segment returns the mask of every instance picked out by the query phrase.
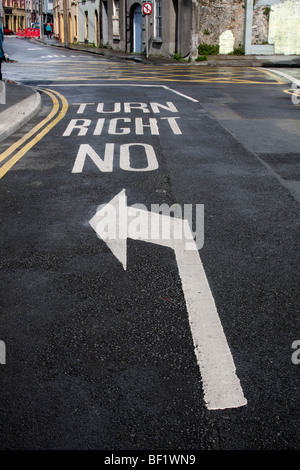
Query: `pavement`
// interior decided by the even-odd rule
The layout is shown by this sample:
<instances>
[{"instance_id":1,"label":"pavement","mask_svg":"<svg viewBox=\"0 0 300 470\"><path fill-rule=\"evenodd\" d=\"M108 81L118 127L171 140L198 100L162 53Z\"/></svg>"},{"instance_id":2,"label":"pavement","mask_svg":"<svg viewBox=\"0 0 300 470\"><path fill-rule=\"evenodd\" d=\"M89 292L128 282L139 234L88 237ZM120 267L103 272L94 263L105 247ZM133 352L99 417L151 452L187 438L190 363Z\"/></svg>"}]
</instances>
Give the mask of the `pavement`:
<instances>
[{"instance_id":1,"label":"pavement","mask_svg":"<svg viewBox=\"0 0 300 470\"><path fill-rule=\"evenodd\" d=\"M205 61L197 62L177 61L170 57L159 57L149 56L148 58L140 54L135 54L117 51L104 47L99 48L85 45L63 44L55 39L45 38L41 39L34 39L35 42L41 42L52 47L65 48L91 54L99 55L116 60L125 61L132 61L140 63L152 64L156 66L165 65L174 65L179 64L188 66L193 65L197 65L201 67L260 67L267 68L278 74L290 84L295 83L300 87L300 56L294 56L277 55L263 56L251 55L243 56L221 55L211 56ZM39 93L33 88L17 84L8 80L0 83L0 143L31 119L39 112L41 105L41 98Z\"/></svg>"},{"instance_id":2,"label":"pavement","mask_svg":"<svg viewBox=\"0 0 300 470\"><path fill-rule=\"evenodd\" d=\"M31 119L39 112L41 105L41 95L35 90L30 87L28 87L8 82L0 82L0 98L5 96L5 104L1 104L1 98L0 101L0 142L1 142L11 135Z\"/></svg>"}]
</instances>

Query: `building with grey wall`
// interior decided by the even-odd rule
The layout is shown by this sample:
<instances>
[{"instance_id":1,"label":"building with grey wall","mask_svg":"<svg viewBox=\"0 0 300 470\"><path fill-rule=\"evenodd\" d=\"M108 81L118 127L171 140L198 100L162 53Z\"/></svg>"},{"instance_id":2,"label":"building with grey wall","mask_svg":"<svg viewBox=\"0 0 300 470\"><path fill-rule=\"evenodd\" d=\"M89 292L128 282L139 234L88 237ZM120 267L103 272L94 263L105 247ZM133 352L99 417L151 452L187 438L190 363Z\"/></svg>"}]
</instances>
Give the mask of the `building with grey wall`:
<instances>
[{"instance_id":1,"label":"building with grey wall","mask_svg":"<svg viewBox=\"0 0 300 470\"><path fill-rule=\"evenodd\" d=\"M149 55L164 56L171 55L177 53L186 58L192 55L197 55L198 35L198 0L151 0L152 10L150 15L143 14L143 7L144 1L128 0L102 0L100 8L101 10L101 44L107 45L113 49L136 53L149 53Z\"/></svg>"},{"instance_id":2,"label":"building with grey wall","mask_svg":"<svg viewBox=\"0 0 300 470\"><path fill-rule=\"evenodd\" d=\"M185 59L197 59L199 44L220 45L220 51L222 38L232 36L232 49L244 47L246 53L270 54L277 50L275 42L283 44L282 34L291 36L290 32L283 32L278 17L284 13L284 23L289 24L290 17L293 21L292 30L296 31L295 39L298 44L298 27L300 15L298 6L299 0L149 0L153 9L148 16L143 10L144 0L54 0L54 11L55 37L62 41L108 47L115 50L152 56L172 56L176 54ZM288 6L281 7L280 14L272 11L278 3ZM278 19L271 21L273 34L268 30L271 17ZM283 50L292 50L290 45Z\"/></svg>"}]
</instances>

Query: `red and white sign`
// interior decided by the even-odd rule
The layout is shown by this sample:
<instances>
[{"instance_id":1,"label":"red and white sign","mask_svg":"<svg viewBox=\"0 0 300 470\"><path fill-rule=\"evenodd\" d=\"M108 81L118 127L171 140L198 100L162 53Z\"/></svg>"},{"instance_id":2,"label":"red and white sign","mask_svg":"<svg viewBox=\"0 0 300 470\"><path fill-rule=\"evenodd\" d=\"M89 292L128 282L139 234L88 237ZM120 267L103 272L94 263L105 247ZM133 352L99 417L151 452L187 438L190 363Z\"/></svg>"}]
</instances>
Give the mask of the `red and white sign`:
<instances>
[{"instance_id":1,"label":"red and white sign","mask_svg":"<svg viewBox=\"0 0 300 470\"><path fill-rule=\"evenodd\" d=\"M151 14L152 10L152 4L148 2L147 2L143 4L143 12L146 16L147 15Z\"/></svg>"}]
</instances>

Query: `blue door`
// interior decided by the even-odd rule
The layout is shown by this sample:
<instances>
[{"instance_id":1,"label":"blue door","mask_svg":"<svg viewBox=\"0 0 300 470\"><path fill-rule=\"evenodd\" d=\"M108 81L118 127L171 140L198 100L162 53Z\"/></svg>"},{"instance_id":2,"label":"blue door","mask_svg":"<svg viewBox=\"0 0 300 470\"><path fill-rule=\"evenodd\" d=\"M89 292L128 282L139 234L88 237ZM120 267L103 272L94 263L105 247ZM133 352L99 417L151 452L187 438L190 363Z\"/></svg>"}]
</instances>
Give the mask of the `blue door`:
<instances>
[{"instance_id":1,"label":"blue door","mask_svg":"<svg viewBox=\"0 0 300 470\"><path fill-rule=\"evenodd\" d=\"M137 4L134 8L133 13L133 52L138 53L142 53L143 48L142 41L142 9L141 5Z\"/></svg>"}]
</instances>

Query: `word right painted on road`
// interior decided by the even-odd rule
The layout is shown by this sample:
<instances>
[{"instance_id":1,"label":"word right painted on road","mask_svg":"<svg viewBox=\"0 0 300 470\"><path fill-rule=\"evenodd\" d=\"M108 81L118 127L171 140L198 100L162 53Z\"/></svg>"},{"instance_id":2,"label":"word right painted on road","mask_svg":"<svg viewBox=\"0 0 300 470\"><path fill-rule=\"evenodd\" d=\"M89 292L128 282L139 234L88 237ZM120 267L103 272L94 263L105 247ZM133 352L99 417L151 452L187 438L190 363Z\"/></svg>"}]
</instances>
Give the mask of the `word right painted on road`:
<instances>
[{"instance_id":1,"label":"word right painted on road","mask_svg":"<svg viewBox=\"0 0 300 470\"><path fill-rule=\"evenodd\" d=\"M71 119L62 136L80 138L91 136L101 136L105 134L112 136L127 136L133 134L139 136L151 136L169 133L174 136L182 135L179 123L180 116L173 116L179 112L172 102L161 103L153 102L149 104L137 102L116 102L109 106L102 103L74 103L78 106L77 114L82 116ZM100 172L113 172L115 156L118 149L119 163L120 169L133 172L152 171L159 169L159 164L154 147L150 143L130 142L117 146L113 143L105 143L100 150L93 147L88 143L80 143L71 173L82 173L87 159L91 160ZM86 117L85 113L92 109L102 116L93 120ZM168 112L168 116L149 117L143 116L151 113L155 115ZM134 112L142 115L132 118L127 115ZM125 116L117 117L110 116L124 112ZM102 117L106 114L110 117Z\"/></svg>"}]
</instances>

